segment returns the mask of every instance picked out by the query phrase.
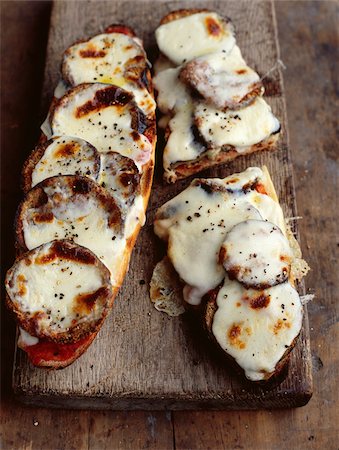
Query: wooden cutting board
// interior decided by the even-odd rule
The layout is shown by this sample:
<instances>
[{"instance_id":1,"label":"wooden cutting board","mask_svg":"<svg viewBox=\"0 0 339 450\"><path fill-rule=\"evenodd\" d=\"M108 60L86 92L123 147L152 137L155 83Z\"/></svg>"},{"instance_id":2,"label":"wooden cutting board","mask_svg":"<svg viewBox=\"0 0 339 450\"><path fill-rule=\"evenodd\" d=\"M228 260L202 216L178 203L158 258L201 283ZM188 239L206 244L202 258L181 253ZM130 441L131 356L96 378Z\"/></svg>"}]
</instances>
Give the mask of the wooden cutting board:
<instances>
[{"instance_id":1,"label":"wooden cutting board","mask_svg":"<svg viewBox=\"0 0 339 450\"><path fill-rule=\"evenodd\" d=\"M50 371L33 368L29 363L23 351L17 350L14 366L13 384L16 395L25 403L38 405L77 408L110 409L246 409L293 407L306 404L312 394L312 380L308 320L306 306L303 328L291 357L287 376L282 382L267 386L251 385L224 365L185 315L173 319L155 310L149 300L149 283L154 265L163 257L164 247L153 234L152 223L156 209L187 186L191 180L186 180L170 186L163 185L161 178L161 157L159 156L153 189L147 214L147 223L141 232L132 256L130 268L113 310L95 341L85 354L71 366L61 371ZM52 13L47 55L42 110L47 111L54 87L57 83L62 52L75 41L96 34L112 23L121 22L133 27L144 42L150 58L154 59L156 55L154 31L162 16L173 9L189 7L208 7L232 18L237 30L237 41L247 62L263 76L278 62L279 54L274 6L271 2L227 1L146 1L55 2ZM267 100L281 121L283 130L277 150L240 158L231 164L203 172L204 177L224 177L249 166L266 164L271 174L286 217L296 217L296 210L290 151L288 141L285 104L281 71L277 69L265 79ZM304 293L304 286L300 285L300 294ZM160 142L157 153L162 154Z\"/></svg>"}]
</instances>

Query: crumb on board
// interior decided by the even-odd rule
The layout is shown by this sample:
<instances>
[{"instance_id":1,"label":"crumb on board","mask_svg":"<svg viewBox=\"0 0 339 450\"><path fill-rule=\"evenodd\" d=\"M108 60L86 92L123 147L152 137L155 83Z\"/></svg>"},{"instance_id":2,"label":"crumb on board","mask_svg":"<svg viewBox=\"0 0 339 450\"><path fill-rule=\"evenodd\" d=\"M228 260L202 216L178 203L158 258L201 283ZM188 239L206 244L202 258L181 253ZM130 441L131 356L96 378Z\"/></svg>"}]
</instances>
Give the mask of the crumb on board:
<instances>
[{"instance_id":1,"label":"crumb on board","mask_svg":"<svg viewBox=\"0 0 339 450\"><path fill-rule=\"evenodd\" d=\"M168 257L166 256L155 266L150 284L150 298L156 309L173 317L181 315L185 312L184 301L182 295L182 285Z\"/></svg>"}]
</instances>

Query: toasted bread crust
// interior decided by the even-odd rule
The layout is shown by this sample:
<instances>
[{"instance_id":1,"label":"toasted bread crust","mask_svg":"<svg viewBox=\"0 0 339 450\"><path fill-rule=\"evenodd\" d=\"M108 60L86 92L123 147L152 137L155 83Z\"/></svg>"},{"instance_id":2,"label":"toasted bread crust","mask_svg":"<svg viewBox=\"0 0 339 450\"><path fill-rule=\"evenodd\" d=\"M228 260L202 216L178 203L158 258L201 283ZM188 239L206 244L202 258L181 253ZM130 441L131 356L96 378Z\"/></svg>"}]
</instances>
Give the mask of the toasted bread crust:
<instances>
[{"instance_id":1,"label":"toasted bread crust","mask_svg":"<svg viewBox=\"0 0 339 450\"><path fill-rule=\"evenodd\" d=\"M143 200L144 212L146 210L151 190L154 170L155 158L155 147L157 139L155 113L150 114L146 117L135 103L135 113L132 128L146 136L152 145L152 153L149 161L143 165L140 182L140 194ZM37 185L34 189L30 190L32 179L32 172L36 164L43 154L48 144L46 135L42 132L39 139L39 144L26 161L23 171L22 187L26 194L26 205L43 203L45 195L42 190L42 186L50 182L45 180ZM69 357L63 358L54 355L51 359L45 358L35 359L27 347L22 346L23 350L27 352L29 358L35 366L53 369L61 369L73 363L77 358L83 354L92 342L100 329L104 319L104 317L99 325L86 335L83 343L81 338L80 343ZM112 293L107 310L108 312L119 289L122 283L127 270L131 254L142 223L136 225L133 233L128 238L121 264L121 269L116 284L112 289ZM18 208L15 222L17 255L23 257L23 252L27 249L24 241L22 217L24 210L24 199ZM145 68L138 81L138 85L146 87L147 91L154 97L153 85L150 70L147 63ZM113 24L105 29L103 33L121 33L136 39L136 35L132 29L124 25ZM68 95L67 93L61 99L53 98L51 104L48 117L52 117L55 109ZM89 40L87 38L77 42L84 42ZM106 190L98 186L102 192ZM141 44L141 40L136 40L136 42ZM82 89L82 85L77 89ZM66 345L64 344L54 344L57 345ZM89 180L90 183L95 183ZM116 90L120 88L115 87Z\"/></svg>"},{"instance_id":2,"label":"toasted bread crust","mask_svg":"<svg viewBox=\"0 0 339 450\"><path fill-rule=\"evenodd\" d=\"M31 362L35 367L39 367L47 369L52 369L56 370L65 368L71 364L83 354L94 340L98 332L98 330L88 336L84 343L76 348L72 355L66 359L61 359L56 356L52 359L48 360L41 357L38 359L34 357L34 351L28 347L19 345L20 348L27 353L28 357Z\"/></svg>"},{"instance_id":3,"label":"toasted bread crust","mask_svg":"<svg viewBox=\"0 0 339 450\"><path fill-rule=\"evenodd\" d=\"M200 8L194 8L190 9L179 9L171 12L166 15L161 19L160 24L161 25L186 17L192 15L200 13L205 13L212 12L211 10L203 8L199 9Z\"/></svg>"},{"instance_id":4,"label":"toasted bread crust","mask_svg":"<svg viewBox=\"0 0 339 450\"><path fill-rule=\"evenodd\" d=\"M201 154L200 157L193 161L183 162L178 162L171 165L170 171L164 173L164 178L167 182L172 183L180 179L186 178L203 170L233 160L239 156L246 155L259 151L266 150L274 150L274 147L278 139L279 134L277 133L270 136L263 141L250 147L245 151L241 153L237 152L235 148L231 146L225 146L221 148L219 152L212 156L210 152L206 151Z\"/></svg>"}]
</instances>

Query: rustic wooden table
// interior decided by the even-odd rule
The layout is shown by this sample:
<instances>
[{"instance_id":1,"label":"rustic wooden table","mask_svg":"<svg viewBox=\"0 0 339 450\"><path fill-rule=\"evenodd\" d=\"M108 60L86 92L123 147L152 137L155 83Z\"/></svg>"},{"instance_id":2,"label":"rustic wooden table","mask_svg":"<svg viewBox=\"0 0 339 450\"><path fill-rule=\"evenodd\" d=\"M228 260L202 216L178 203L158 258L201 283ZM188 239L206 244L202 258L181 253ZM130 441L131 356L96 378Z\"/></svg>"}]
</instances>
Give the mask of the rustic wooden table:
<instances>
[{"instance_id":1,"label":"rustic wooden table","mask_svg":"<svg viewBox=\"0 0 339 450\"><path fill-rule=\"evenodd\" d=\"M338 229L336 220L338 183L336 133L336 85L337 81L336 50L338 46L338 2L315 2L277 1L276 8L282 60L288 66L284 74L290 135L290 144L293 154L298 210L303 219L299 223L303 253L313 269L306 283L317 297L309 306L314 382L314 394L308 406L293 410L245 412L126 412L70 411L23 407L14 400L11 393L11 380L15 327L2 307L1 332L1 358L2 406L1 423L2 449L67 449L71 448L110 449L208 449L280 449L284 448L337 449L339 438L338 391L335 378L338 373L338 339L336 292L338 281L336 262L338 247ZM39 111L44 59L51 5L49 1L1 1L1 80L2 216L2 271L13 261L13 245L12 224L16 206L21 196L18 182L22 163L37 138L41 118ZM16 167L9 170L5 152L14 152L17 161Z\"/></svg>"}]
</instances>

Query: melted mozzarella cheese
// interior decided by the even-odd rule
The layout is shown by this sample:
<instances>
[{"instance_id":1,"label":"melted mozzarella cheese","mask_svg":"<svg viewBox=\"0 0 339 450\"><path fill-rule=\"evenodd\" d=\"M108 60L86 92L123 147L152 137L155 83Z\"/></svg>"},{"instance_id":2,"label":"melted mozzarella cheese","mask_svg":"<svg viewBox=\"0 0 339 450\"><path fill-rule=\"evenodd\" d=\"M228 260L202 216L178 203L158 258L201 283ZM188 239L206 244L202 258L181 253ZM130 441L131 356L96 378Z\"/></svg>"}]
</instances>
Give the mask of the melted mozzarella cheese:
<instances>
[{"instance_id":1,"label":"melted mozzarella cheese","mask_svg":"<svg viewBox=\"0 0 339 450\"><path fill-rule=\"evenodd\" d=\"M54 332L64 332L76 322L80 323L92 320L103 313L98 304L90 310L79 308L80 299L88 294L92 294L107 285L103 278L102 269L94 264L85 264L65 256L61 258L55 255L52 249L54 242L49 242L27 254L26 258L18 260L10 270L6 280L6 288L11 301L15 304L17 309L29 319L36 317L36 331L38 336L46 330ZM21 340L29 345L37 344L36 338L32 337L27 333L22 333Z\"/></svg>"},{"instance_id":2,"label":"melted mozzarella cheese","mask_svg":"<svg viewBox=\"0 0 339 450\"><path fill-rule=\"evenodd\" d=\"M248 67L242 57L239 47L235 45L229 54L219 53L213 53L196 59L190 62L183 70L188 72L188 82L193 87L206 99L220 109L236 107L240 105L243 98L253 90L255 86L260 80L259 76L255 71Z\"/></svg>"},{"instance_id":3,"label":"melted mozzarella cheese","mask_svg":"<svg viewBox=\"0 0 339 450\"><path fill-rule=\"evenodd\" d=\"M302 324L302 307L298 293L288 282L260 291L245 288L236 281L231 281L226 277L223 287L219 291L216 301L218 308L213 318L212 331L217 341L223 350L235 359L239 366L243 368L248 379L255 381L264 380L270 374L274 372L277 364L298 335Z\"/></svg>"},{"instance_id":4,"label":"melted mozzarella cheese","mask_svg":"<svg viewBox=\"0 0 339 450\"><path fill-rule=\"evenodd\" d=\"M38 337L32 336L23 329L19 327L19 332L20 332L18 340L18 345L20 348L25 347L36 345L39 341Z\"/></svg>"},{"instance_id":5,"label":"melted mozzarella cheese","mask_svg":"<svg viewBox=\"0 0 339 450\"><path fill-rule=\"evenodd\" d=\"M120 208L124 216L133 203L140 189L140 177L138 169L131 159L122 156L113 152L102 154L101 165L100 182L101 186L105 187L119 205Z\"/></svg>"},{"instance_id":6,"label":"melted mozzarella cheese","mask_svg":"<svg viewBox=\"0 0 339 450\"><path fill-rule=\"evenodd\" d=\"M57 85L54 91L54 97L58 99L62 97L62 96L66 94L67 90L67 86L63 80L60 80Z\"/></svg>"},{"instance_id":7,"label":"melted mozzarella cheese","mask_svg":"<svg viewBox=\"0 0 339 450\"><path fill-rule=\"evenodd\" d=\"M287 239L276 225L266 221L250 220L239 223L229 231L222 245L223 253L224 257L223 264L230 277L235 278L247 287L269 287L286 281L290 271L290 264L292 255L289 243Z\"/></svg>"},{"instance_id":8,"label":"melted mozzarella cheese","mask_svg":"<svg viewBox=\"0 0 339 450\"><path fill-rule=\"evenodd\" d=\"M147 138L147 137L135 131L131 131L123 129L119 133L118 135L114 135L110 138L110 142L108 147L106 146L101 148L101 152L105 153L111 151L116 152L133 160L141 173L142 169L142 166L147 163L148 163L152 155L152 145Z\"/></svg>"},{"instance_id":9,"label":"melted mozzarella cheese","mask_svg":"<svg viewBox=\"0 0 339 450\"><path fill-rule=\"evenodd\" d=\"M144 199L143 199L142 195L137 195L132 205L127 212L125 221L125 225L124 236L128 239L135 231L135 230L138 225L142 226L145 224L146 218L144 203Z\"/></svg>"},{"instance_id":10,"label":"melted mozzarella cheese","mask_svg":"<svg viewBox=\"0 0 339 450\"><path fill-rule=\"evenodd\" d=\"M180 67L178 68L169 68L160 72L160 73L153 78L154 85L157 91L157 105L161 112L165 114L181 108L186 104L190 102L190 95L185 85L179 80L178 76L180 71Z\"/></svg>"},{"instance_id":11,"label":"melted mozzarella cheese","mask_svg":"<svg viewBox=\"0 0 339 450\"><path fill-rule=\"evenodd\" d=\"M113 84L133 93L138 105L146 115L155 113L155 101L145 87L140 86L139 82L148 63L143 48L131 37L121 33L109 33L98 35L87 41L76 44L71 47L65 52L63 66L63 74L65 79L69 80L73 86L85 83L99 83Z\"/></svg>"},{"instance_id":12,"label":"melted mozzarella cheese","mask_svg":"<svg viewBox=\"0 0 339 450\"><path fill-rule=\"evenodd\" d=\"M35 216L40 212L40 208L31 208L25 215L23 221L23 225L25 244L29 250L34 248L44 243L57 239L71 239L78 244L90 249L106 266L110 271L113 286L117 284L121 277L121 272L123 263L126 240L122 235L117 235L116 231L110 226L108 213L95 197L74 198L70 201L68 191L61 188L47 187L44 190L49 199L48 202L48 211L52 213L53 217L47 222L36 221ZM58 204L54 204L53 196L61 196ZM44 205L44 211L46 211L46 205Z\"/></svg>"},{"instance_id":13,"label":"melted mozzarella cheese","mask_svg":"<svg viewBox=\"0 0 339 450\"><path fill-rule=\"evenodd\" d=\"M68 94L62 98L55 110L51 118L51 127L54 135L63 135L76 136L85 140L93 145L100 152L104 152L109 151L112 139L121 134L123 130L131 130L132 120L132 107L130 104L124 105L118 105L113 102L110 104L102 104L88 112L79 114L79 111L85 110L88 104L96 104L97 100L97 95L101 93L105 94L105 89L110 87L109 85L97 84L92 84L81 90L73 91L72 95Z\"/></svg>"},{"instance_id":14,"label":"melted mozzarella cheese","mask_svg":"<svg viewBox=\"0 0 339 450\"><path fill-rule=\"evenodd\" d=\"M199 56L218 51L228 53L233 47L235 43L233 25L221 18L218 14L210 12L202 12L168 22L158 27L155 33L157 43L161 52L177 65L190 60Z\"/></svg>"},{"instance_id":15,"label":"melted mozzarella cheese","mask_svg":"<svg viewBox=\"0 0 339 450\"><path fill-rule=\"evenodd\" d=\"M188 303L199 304L202 296L215 287L221 282L225 274L223 267L218 261L220 248L227 234L235 224L251 219L267 220L277 225L284 230L284 221L282 212L279 204L266 195L253 190L245 190L241 188L264 176L260 168L250 168L239 174L235 174L222 180L218 179L205 180L214 190L199 185L193 182L188 188L161 207L157 213L154 228L156 233L159 237L168 241L168 254L178 274L190 286L184 290L185 299Z\"/></svg>"},{"instance_id":16,"label":"melted mozzarella cheese","mask_svg":"<svg viewBox=\"0 0 339 450\"><path fill-rule=\"evenodd\" d=\"M165 147L163 155L163 164L165 171L170 171L171 164L181 161L194 160L205 150L202 145L195 141L192 131L192 120L193 108L191 103L188 103L177 111L174 117L169 121L168 125L170 132L170 134Z\"/></svg>"},{"instance_id":17,"label":"melted mozzarella cheese","mask_svg":"<svg viewBox=\"0 0 339 450\"><path fill-rule=\"evenodd\" d=\"M32 187L47 178L59 175L66 175L70 174L86 176L96 181L99 175L100 165L98 153L94 147L84 140L67 136L56 137L53 138L51 143L47 146L41 158L32 171Z\"/></svg>"},{"instance_id":18,"label":"melted mozzarella cheese","mask_svg":"<svg viewBox=\"0 0 339 450\"><path fill-rule=\"evenodd\" d=\"M252 104L236 111L228 110L224 112L213 107L202 103L196 105L194 113L195 121L200 132L207 143L211 147L221 147L225 145L229 145L233 146L240 152L255 144L259 143L266 139L273 133L279 131L280 127L280 123L273 114L269 105L262 98L258 97Z\"/></svg>"}]
</instances>

